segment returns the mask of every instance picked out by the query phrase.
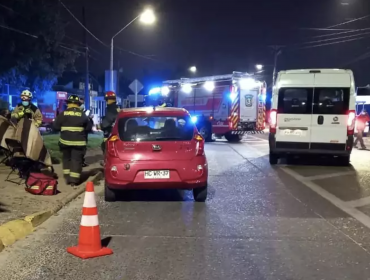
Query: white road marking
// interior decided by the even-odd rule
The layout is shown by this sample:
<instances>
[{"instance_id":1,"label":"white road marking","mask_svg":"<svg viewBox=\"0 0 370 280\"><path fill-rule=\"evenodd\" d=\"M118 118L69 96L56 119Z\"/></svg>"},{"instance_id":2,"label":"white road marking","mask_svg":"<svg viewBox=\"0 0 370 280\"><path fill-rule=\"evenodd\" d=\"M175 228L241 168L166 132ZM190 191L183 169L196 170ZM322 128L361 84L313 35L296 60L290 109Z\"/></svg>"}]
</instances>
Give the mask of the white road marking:
<instances>
[{"instance_id":1,"label":"white road marking","mask_svg":"<svg viewBox=\"0 0 370 280\"><path fill-rule=\"evenodd\" d=\"M355 208L362 207L370 204L370 196L368 197L363 198L356 200L354 200L346 202L347 205Z\"/></svg>"},{"instance_id":2,"label":"white road marking","mask_svg":"<svg viewBox=\"0 0 370 280\"><path fill-rule=\"evenodd\" d=\"M280 167L280 169L291 176L295 179L303 184L334 205L341 210L354 218L367 227L370 228L370 217L353 207L349 205L349 203L343 201L327 191L322 188L318 185L311 181L305 180L305 177L301 176L296 172L288 168Z\"/></svg>"},{"instance_id":3,"label":"white road marking","mask_svg":"<svg viewBox=\"0 0 370 280\"><path fill-rule=\"evenodd\" d=\"M257 139L264 142L268 142L268 140L254 136L250 135L249 134L247 138L250 137L254 139Z\"/></svg>"},{"instance_id":4,"label":"white road marking","mask_svg":"<svg viewBox=\"0 0 370 280\"><path fill-rule=\"evenodd\" d=\"M350 175L354 175L357 173L354 171L350 171L346 172L340 172L328 174L324 174L320 175L310 176L309 177L301 176L304 178L303 180L313 181L318 180L331 178L341 176Z\"/></svg>"}]
</instances>

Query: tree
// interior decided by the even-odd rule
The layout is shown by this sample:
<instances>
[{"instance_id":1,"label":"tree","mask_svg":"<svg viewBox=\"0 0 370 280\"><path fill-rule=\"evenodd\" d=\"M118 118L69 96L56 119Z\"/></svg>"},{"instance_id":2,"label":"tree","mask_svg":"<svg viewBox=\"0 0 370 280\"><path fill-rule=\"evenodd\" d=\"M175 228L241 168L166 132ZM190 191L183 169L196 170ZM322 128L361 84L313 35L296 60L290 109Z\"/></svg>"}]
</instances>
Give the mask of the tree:
<instances>
[{"instance_id":1,"label":"tree","mask_svg":"<svg viewBox=\"0 0 370 280\"><path fill-rule=\"evenodd\" d=\"M0 29L0 52L1 56L0 71L0 85L6 83L12 84L21 87L27 87L37 92L50 89L68 66L73 68L74 62L79 53L72 47L62 43L65 35L64 31L66 23L61 16L61 7L58 0L9 0L5 8L1 7L3 10L0 16L0 24L3 26Z\"/></svg>"}]
</instances>

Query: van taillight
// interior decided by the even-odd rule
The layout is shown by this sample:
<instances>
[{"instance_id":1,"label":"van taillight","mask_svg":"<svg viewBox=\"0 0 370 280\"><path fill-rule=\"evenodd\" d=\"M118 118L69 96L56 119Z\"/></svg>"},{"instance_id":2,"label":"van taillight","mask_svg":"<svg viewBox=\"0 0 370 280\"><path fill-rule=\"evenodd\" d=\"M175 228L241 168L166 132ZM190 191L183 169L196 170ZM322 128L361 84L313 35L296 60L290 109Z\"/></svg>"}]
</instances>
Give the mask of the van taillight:
<instances>
[{"instance_id":1,"label":"van taillight","mask_svg":"<svg viewBox=\"0 0 370 280\"><path fill-rule=\"evenodd\" d=\"M347 129L347 135L353 135L354 133L355 128L356 112L353 110L352 110L348 112Z\"/></svg>"},{"instance_id":2,"label":"van taillight","mask_svg":"<svg viewBox=\"0 0 370 280\"><path fill-rule=\"evenodd\" d=\"M107 151L110 156L114 157L118 157L115 146L115 144L119 139L120 138L116 135L112 135L107 139L106 146Z\"/></svg>"},{"instance_id":3,"label":"van taillight","mask_svg":"<svg viewBox=\"0 0 370 280\"><path fill-rule=\"evenodd\" d=\"M270 128L270 133L276 133L277 119L277 110L274 110L274 109L270 111L270 118L269 122Z\"/></svg>"},{"instance_id":4,"label":"van taillight","mask_svg":"<svg viewBox=\"0 0 370 280\"><path fill-rule=\"evenodd\" d=\"M204 142L205 142L203 138L200 134L196 134L194 137L194 139L196 142L196 156L203 156L204 154L204 149L205 145Z\"/></svg>"}]
</instances>

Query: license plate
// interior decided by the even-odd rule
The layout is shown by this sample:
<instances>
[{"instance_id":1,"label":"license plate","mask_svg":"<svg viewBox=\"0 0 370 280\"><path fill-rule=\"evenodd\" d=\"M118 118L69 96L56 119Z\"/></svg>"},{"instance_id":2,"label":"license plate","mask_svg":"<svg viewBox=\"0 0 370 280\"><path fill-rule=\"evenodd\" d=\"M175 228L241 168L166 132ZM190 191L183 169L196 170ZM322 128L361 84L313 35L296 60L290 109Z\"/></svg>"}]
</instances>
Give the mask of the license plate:
<instances>
[{"instance_id":1,"label":"license plate","mask_svg":"<svg viewBox=\"0 0 370 280\"><path fill-rule=\"evenodd\" d=\"M280 130L280 134L282 135L289 136L287 135L291 136L295 136L302 137L306 136L306 131L297 129L298 130L292 130L287 129L283 130Z\"/></svg>"},{"instance_id":2,"label":"license plate","mask_svg":"<svg viewBox=\"0 0 370 280\"><path fill-rule=\"evenodd\" d=\"M170 171L168 170L154 170L152 171L145 171L144 174L144 178L147 179L169 179L170 177Z\"/></svg>"}]
</instances>

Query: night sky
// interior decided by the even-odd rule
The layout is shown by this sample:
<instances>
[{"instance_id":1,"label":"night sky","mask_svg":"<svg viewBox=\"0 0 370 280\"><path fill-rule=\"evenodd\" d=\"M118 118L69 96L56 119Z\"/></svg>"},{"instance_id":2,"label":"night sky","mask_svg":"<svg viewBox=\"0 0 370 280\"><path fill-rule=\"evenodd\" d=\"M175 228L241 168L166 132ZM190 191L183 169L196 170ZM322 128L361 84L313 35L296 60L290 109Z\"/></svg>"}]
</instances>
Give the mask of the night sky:
<instances>
[{"instance_id":1,"label":"night sky","mask_svg":"<svg viewBox=\"0 0 370 280\"><path fill-rule=\"evenodd\" d=\"M273 53L271 46L283 46L283 52L278 61L278 70L298 68L349 68L355 72L357 86L370 84L370 17L331 28L340 30L319 30L364 16L370 15L370 0L364 0L227 0L160 0L144 1L128 0L124 1L112 0L99 1L95 0L65 0L63 1L81 21L82 8L85 4L87 27L100 39L108 45L112 36L146 7L151 7L156 11L157 21L154 26L143 26L137 21L115 39L115 46L149 57L148 59L133 55L125 51L115 50L115 68L121 67L125 76L129 78L141 78L144 68L154 73L166 69L187 68L195 64L198 69L198 76L230 73L234 71L253 71L256 63L265 65L266 80L270 81L273 65ZM96 75L101 75L109 66L109 50L90 36L88 40L92 49L91 70ZM66 34L78 41L83 41L83 30L67 12L64 17L70 21ZM317 37L339 32L347 32L333 36ZM83 64L79 60L77 70L83 70ZM336 42L329 45L321 45Z\"/></svg>"}]
</instances>

